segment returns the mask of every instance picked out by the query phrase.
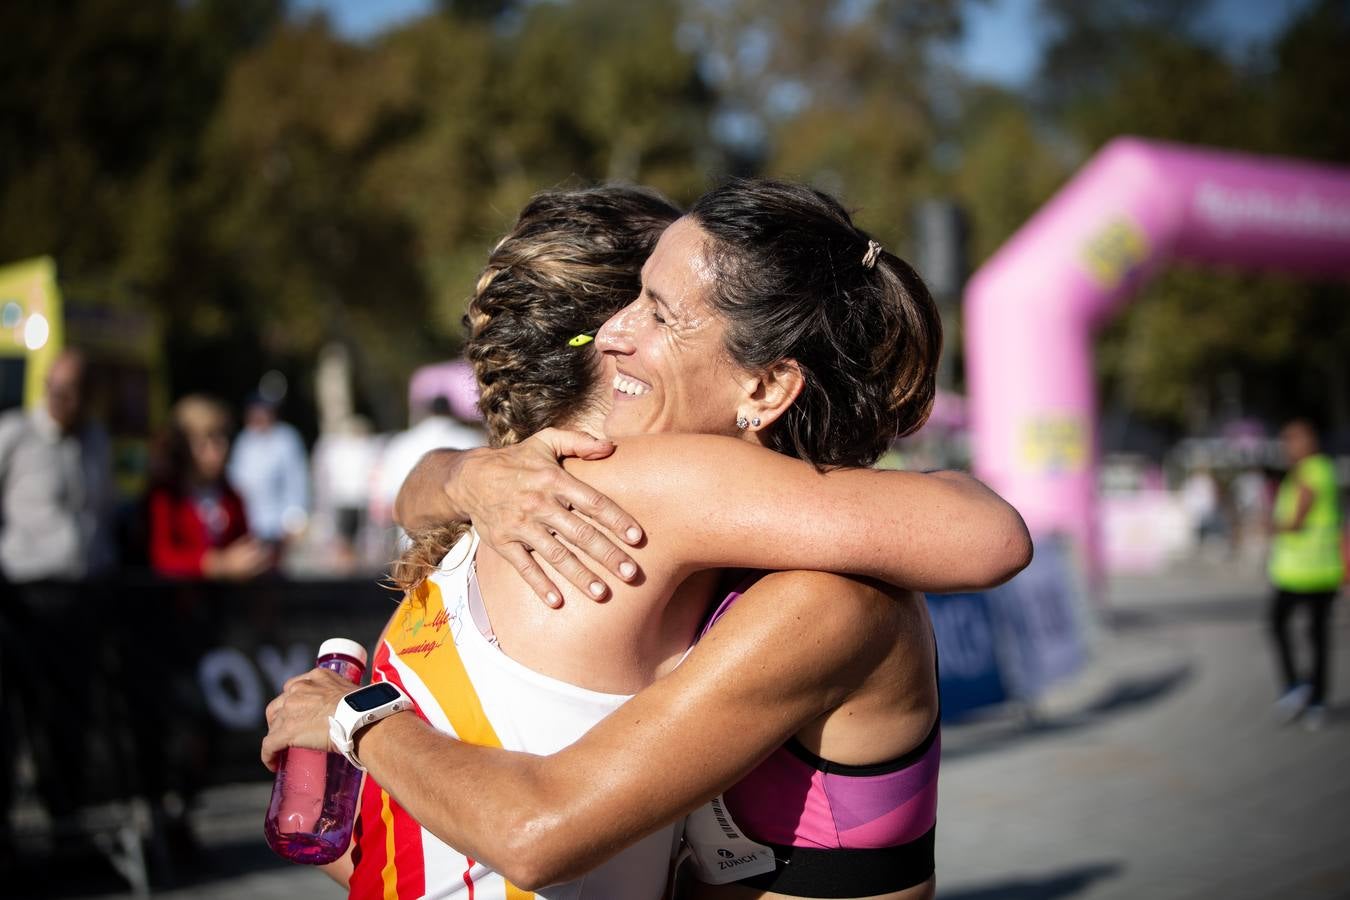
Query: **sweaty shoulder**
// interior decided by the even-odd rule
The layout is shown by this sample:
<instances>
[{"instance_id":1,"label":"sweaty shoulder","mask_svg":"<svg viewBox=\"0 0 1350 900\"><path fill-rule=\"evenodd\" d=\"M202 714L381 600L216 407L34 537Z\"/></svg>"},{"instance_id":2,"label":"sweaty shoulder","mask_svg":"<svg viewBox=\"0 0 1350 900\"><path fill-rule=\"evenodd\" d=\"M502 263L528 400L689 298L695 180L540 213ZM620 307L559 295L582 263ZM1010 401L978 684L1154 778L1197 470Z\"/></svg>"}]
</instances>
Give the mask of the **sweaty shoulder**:
<instances>
[{"instance_id":1,"label":"sweaty shoulder","mask_svg":"<svg viewBox=\"0 0 1350 900\"><path fill-rule=\"evenodd\" d=\"M888 644L886 624L891 618L891 607L895 600L885 589L870 580L825 572L796 570L770 573L757 580L736 603L753 609L756 615L800 620L809 624L811 638L837 656L844 647L867 658L866 650L874 645Z\"/></svg>"}]
</instances>

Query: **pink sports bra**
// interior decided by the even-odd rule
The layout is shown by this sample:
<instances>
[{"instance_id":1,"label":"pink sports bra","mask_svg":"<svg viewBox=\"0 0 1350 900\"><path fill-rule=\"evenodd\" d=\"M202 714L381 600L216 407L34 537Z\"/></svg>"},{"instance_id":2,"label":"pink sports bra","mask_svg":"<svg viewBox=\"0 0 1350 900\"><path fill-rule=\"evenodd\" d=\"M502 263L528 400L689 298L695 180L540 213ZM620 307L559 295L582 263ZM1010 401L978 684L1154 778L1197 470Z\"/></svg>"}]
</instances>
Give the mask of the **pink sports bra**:
<instances>
[{"instance_id":1,"label":"pink sports bra","mask_svg":"<svg viewBox=\"0 0 1350 900\"><path fill-rule=\"evenodd\" d=\"M830 898L862 897L901 890L927 881L934 873L934 846L941 730L937 719L921 744L895 760L869 765L846 765L823 759L792 738L723 795L728 809L745 834L772 848L777 862L775 871L736 882L750 887L795 896ZM702 637L760 575L756 572L726 596L706 622Z\"/></svg>"}]
</instances>

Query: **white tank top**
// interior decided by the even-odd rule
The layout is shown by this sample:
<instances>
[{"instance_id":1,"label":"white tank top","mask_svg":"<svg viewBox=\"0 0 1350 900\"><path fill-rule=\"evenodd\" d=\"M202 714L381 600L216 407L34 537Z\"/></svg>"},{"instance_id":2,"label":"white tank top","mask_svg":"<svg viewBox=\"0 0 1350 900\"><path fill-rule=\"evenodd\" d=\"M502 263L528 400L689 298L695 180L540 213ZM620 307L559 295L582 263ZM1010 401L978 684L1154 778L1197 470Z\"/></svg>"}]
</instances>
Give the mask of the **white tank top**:
<instances>
[{"instance_id":1,"label":"white tank top","mask_svg":"<svg viewBox=\"0 0 1350 900\"><path fill-rule=\"evenodd\" d=\"M535 672L507 656L489 638L486 622L476 622L470 603L470 574L479 539L472 531L457 542L425 586L403 600L385 630L374 657L373 680L395 682L416 702L419 714L435 728L470 743L546 755L568 746L630 697L588 690ZM462 898L476 900L520 900L535 896L549 900L657 900L665 891L670 861L680 835L675 824L639 841L580 879L532 894L509 885L501 875L455 850L419 826L373 779L367 776L356 830L352 898ZM473 802L473 785L463 785L463 802Z\"/></svg>"}]
</instances>

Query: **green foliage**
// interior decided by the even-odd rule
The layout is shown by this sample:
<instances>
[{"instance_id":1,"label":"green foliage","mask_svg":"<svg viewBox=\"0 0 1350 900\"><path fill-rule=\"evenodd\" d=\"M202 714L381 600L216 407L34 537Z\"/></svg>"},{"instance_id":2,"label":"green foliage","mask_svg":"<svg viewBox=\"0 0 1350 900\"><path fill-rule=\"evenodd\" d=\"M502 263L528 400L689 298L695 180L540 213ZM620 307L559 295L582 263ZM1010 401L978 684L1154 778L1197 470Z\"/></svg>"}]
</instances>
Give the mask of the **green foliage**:
<instances>
[{"instance_id":1,"label":"green foliage","mask_svg":"<svg viewBox=\"0 0 1350 900\"><path fill-rule=\"evenodd\" d=\"M321 20L287 21L284 0L31 0L0 5L0 32L12 37L0 62L0 259L53 253L67 285L156 310L164 322L174 392L205 388L238 399L266 367L283 367L304 390L320 345L343 340L356 356L361 403L386 428L399 424L406 377L413 367L457 350L462 313L486 253L528 196L542 187L616 179L647 183L686 203L727 170L801 178L839 194L888 247L908 252L914 203L932 195L954 195L967 211L973 265L992 254L1103 142L1121 133L1344 162L1350 159L1349 68L1350 2L1320 0L1276 41L1237 63L1197 29L1203 5L1147 0L1095 3L1041 0L1053 38L1037 81L1022 94L962 81L940 49L960 34L965 6L957 0L441 0L436 12L363 44L342 40ZM1258 412L1316 395L1329 377L1350 385L1342 348L1350 343L1350 308L1343 289L1258 277L1177 271L1158 279L1101 340L1106 399L1171 426L1201 426L1223 384L1241 383L1243 401Z\"/></svg>"},{"instance_id":2,"label":"green foliage","mask_svg":"<svg viewBox=\"0 0 1350 900\"><path fill-rule=\"evenodd\" d=\"M960 135L963 152L960 166L953 174L950 186L967 211L970 224L969 252L976 263L984 261L1000 246L1060 187L1073 168L1041 133L1029 111L1016 97L995 88L974 88Z\"/></svg>"},{"instance_id":3,"label":"green foliage","mask_svg":"<svg viewBox=\"0 0 1350 900\"><path fill-rule=\"evenodd\" d=\"M1082 4L1059 0L1042 0L1057 29L1038 82L1039 113L1085 157L1119 134L1347 163L1350 159L1350 127L1339 109L1350 86L1342 59L1350 37L1350 14L1344 0L1326 0L1302 14L1272 47L1240 63L1210 44L1195 23L1201 6L1142 0L1117 4ZM1337 399L1350 383L1344 346L1350 334L1350 292L1343 286L1309 284L1278 277L1183 269L1169 272L1147 285L1100 338L1098 360L1104 403L1176 431L1206 432L1228 416L1257 414L1276 421L1295 409L1320 411L1341 428L1350 425ZM1016 159L1044 160L1048 140L1029 135L1025 125L994 126L1003 113L977 118L989 141L972 143L956 183L974 212L978 252L988 252L991 226L1000 233L1054 181L1053 166L1033 165L1038 189L997 190Z\"/></svg>"}]
</instances>

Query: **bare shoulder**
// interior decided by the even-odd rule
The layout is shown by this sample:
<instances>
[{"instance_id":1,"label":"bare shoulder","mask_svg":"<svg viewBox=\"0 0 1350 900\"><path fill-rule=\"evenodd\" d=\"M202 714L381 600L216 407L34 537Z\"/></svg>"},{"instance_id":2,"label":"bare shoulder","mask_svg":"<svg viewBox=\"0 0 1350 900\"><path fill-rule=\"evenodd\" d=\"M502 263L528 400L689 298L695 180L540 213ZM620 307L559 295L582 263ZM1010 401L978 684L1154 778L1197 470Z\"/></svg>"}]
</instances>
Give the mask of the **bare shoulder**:
<instances>
[{"instance_id":1,"label":"bare shoulder","mask_svg":"<svg viewBox=\"0 0 1350 900\"><path fill-rule=\"evenodd\" d=\"M740 602L754 605L758 614L809 619L814 634L836 646L843 645L861 647L884 635L884 625L892 619L896 600L895 591L869 579L818 571L796 570L770 573L757 580Z\"/></svg>"},{"instance_id":2,"label":"bare shoulder","mask_svg":"<svg viewBox=\"0 0 1350 900\"><path fill-rule=\"evenodd\" d=\"M827 572L806 570L794 570L768 573L755 582L752 590L773 592L782 597L805 597L827 595L845 602L850 602L865 606L888 601L892 595L891 589L870 579Z\"/></svg>"}]
</instances>

